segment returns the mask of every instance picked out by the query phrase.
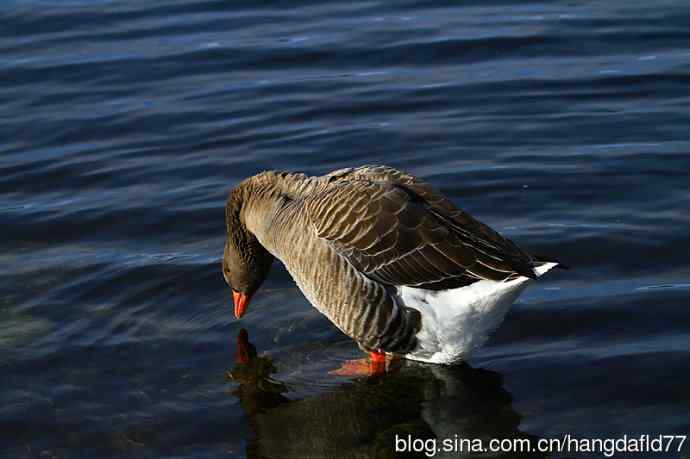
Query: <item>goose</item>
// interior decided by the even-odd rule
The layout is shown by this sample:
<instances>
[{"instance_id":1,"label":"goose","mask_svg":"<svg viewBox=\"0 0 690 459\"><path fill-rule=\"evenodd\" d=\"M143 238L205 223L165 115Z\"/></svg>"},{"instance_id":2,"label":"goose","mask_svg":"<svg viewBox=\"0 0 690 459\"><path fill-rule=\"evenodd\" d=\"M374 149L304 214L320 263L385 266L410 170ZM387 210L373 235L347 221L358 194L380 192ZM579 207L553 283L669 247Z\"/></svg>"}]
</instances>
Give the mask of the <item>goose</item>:
<instances>
[{"instance_id":1,"label":"goose","mask_svg":"<svg viewBox=\"0 0 690 459\"><path fill-rule=\"evenodd\" d=\"M511 305L530 282L559 265L558 261L533 256L453 204L447 197L417 177L387 166L369 165L338 170L322 176L307 176L301 173L266 171L243 180L229 194L225 208L227 233L222 262L223 277L232 290L235 316L239 319L244 315L251 299L267 277L274 259L279 259L310 303L369 354L369 374L385 372L387 356L438 364L450 364L462 361L485 342L503 320ZM344 368L344 374L366 371L356 366Z\"/></svg>"}]
</instances>

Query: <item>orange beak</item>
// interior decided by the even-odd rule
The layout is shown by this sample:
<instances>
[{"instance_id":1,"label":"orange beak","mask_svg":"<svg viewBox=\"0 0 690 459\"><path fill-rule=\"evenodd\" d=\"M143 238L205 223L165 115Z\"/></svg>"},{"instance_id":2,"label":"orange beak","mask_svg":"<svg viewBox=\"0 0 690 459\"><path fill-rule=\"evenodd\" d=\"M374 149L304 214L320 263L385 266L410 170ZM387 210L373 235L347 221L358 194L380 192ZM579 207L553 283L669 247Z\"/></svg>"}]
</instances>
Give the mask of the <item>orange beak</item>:
<instances>
[{"instance_id":1,"label":"orange beak","mask_svg":"<svg viewBox=\"0 0 690 459\"><path fill-rule=\"evenodd\" d=\"M234 312L236 318L239 319L245 314L247 306L249 302L249 296L233 290L233 294Z\"/></svg>"}]
</instances>

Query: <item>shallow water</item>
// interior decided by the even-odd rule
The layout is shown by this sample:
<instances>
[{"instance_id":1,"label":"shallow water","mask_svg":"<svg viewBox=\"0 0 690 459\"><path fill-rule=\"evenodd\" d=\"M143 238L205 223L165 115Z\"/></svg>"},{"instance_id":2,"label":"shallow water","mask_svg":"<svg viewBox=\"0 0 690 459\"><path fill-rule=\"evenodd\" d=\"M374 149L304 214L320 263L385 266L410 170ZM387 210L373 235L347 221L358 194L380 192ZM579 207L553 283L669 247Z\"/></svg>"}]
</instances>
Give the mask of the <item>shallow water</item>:
<instances>
[{"instance_id":1,"label":"shallow water","mask_svg":"<svg viewBox=\"0 0 690 459\"><path fill-rule=\"evenodd\" d=\"M690 28L690 5L683 1L641 2L355 2L322 6L321 2L264 3L178 0L142 2L13 0L0 4L0 366L0 456L5 457L245 457L390 457L394 435L411 432L418 437L518 438L617 437L627 434L687 434L690 429L690 241ZM438 367L409 363L385 378L351 380L327 374L346 360L360 356L356 346L310 306L281 267L277 265L243 320L235 321L219 263L224 240L223 202L231 186L262 169L300 170L314 175L362 163L383 163L415 173L441 189L456 203L534 253L560 258L574 269L551 273L523 294L491 341L463 367ZM236 359L241 327L258 353L245 365ZM656 456L679 457L673 450Z\"/></svg>"}]
</instances>

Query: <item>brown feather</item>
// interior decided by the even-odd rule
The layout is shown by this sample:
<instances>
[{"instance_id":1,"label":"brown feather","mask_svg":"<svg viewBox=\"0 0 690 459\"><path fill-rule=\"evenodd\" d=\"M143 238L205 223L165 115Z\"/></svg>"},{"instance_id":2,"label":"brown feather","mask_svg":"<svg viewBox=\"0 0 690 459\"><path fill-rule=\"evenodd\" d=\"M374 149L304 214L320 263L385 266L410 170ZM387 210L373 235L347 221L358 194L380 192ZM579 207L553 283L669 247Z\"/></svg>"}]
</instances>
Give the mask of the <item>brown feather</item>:
<instances>
[{"instance_id":1,"label":"brown feather","mask_svg":"<svg viewBox=\"0 0 690 459\"><path fill-rule=\"evenodd\" d=\"M318 236L326 240L357 269L372 279L391 285L404 285L431 288L441 284L446 288L467 285L469 279L504 280L514 273L534 277L532 258L510 241L471 217L429 186L411 176L385 167L362 167L331 179L328 186L305 200L305 207ZM324 206L332 207L329 214L337 211L338 218L322 218Z\"/></svg>"}]
</instances>

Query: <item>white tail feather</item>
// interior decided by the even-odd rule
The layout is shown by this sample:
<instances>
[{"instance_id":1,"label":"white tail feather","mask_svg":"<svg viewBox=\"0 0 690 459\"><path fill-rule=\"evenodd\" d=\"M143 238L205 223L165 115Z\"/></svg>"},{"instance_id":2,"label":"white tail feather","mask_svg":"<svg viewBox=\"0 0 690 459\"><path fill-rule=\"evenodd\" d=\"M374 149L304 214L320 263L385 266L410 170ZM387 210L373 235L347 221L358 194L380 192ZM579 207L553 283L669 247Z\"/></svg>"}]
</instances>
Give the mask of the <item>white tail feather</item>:
<instances>
[{"instance_id":1,"label":"white tail feather","mask_svg":"<svg viewBox=\"0 0 690 459\"><path fill-rule=\"evenodd\" d=\"M466 359L471 352L486 342L492 332L501 324L511 305L532 280L522 276L509 281L498 281L482 280L465 287L449 290L435 291L405 287L398 287L398 302L405 306L419 310L422 318L422 327L417 336L418 344L415 350L404 356L409 359L435 363L451 363ZM535 271L539 277L555 267L558 263L548 262L535 267Z\"/></svg>"}]
</instances>

